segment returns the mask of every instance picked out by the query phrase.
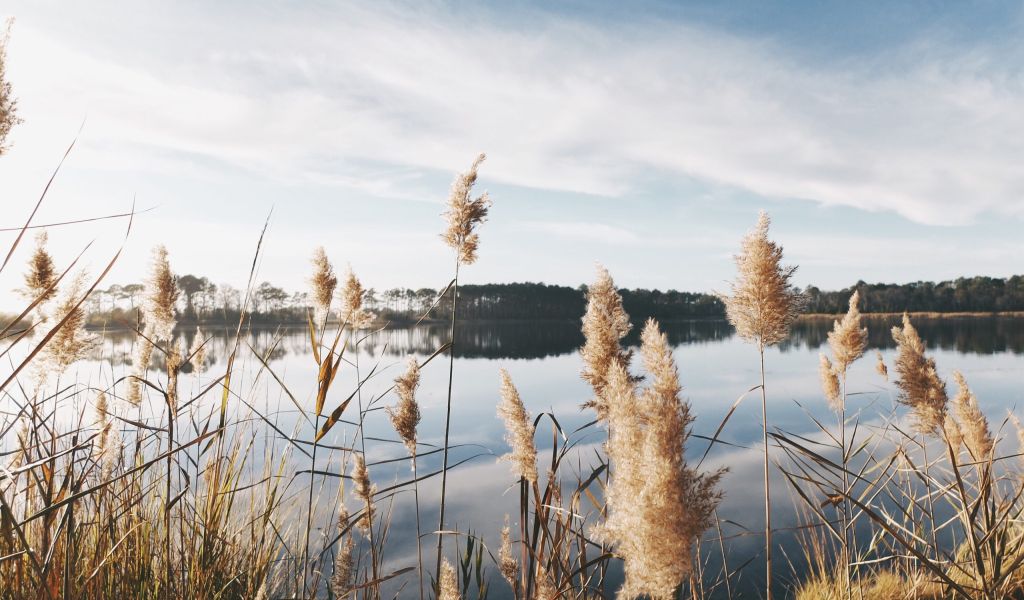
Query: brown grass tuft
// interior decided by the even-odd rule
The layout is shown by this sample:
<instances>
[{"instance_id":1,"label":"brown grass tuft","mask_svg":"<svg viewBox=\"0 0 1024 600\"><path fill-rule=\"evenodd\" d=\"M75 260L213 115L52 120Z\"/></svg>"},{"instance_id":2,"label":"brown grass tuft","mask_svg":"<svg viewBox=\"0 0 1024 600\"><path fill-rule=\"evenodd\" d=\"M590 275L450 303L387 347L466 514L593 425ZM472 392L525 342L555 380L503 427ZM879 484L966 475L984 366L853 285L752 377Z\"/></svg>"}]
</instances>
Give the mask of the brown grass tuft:
<instances>
[{"instance_id":1,"label":"brown grass tuft","mask_svg":"<svg viewBox=\"0 0 1024 600\"><path fill-rule=\"evenodd\" d=\"M511 462L514 470L518 476L532 483L537 482L538 474L536 464L537 452L534 440L534 429L529 415L524 406L519 394L506 370L500 369L501 383L501 401L498 406L498 414L504 420L506 428L506 440L513 451L502 458Z\"/></svg>"}]
</instances>

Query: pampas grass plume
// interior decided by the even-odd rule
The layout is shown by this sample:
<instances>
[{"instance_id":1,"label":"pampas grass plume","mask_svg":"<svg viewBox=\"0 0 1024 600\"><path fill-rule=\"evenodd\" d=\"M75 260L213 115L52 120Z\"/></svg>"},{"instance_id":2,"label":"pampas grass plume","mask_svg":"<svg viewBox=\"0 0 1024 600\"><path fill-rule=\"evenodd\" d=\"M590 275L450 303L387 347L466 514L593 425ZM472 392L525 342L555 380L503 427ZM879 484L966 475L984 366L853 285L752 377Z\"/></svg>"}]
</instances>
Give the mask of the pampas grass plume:
<instances>
[{"instance_id":1,"label":"pampas grass plume","mask_svg":"<svg viewBox=\"0 0 1024 600\"><path fill-rule=\"evenodd\" d=\"M500 369L501 383L501 401L498 406L498 413L505 422L506 430L506 440L513 451L502 458L512 463L513 469L518 476L532 483L537 482L538 474L536 463L537 452L534 440L534 429L529 414L526 410L518 392L506 370Z\"/></svg>"},{"instance_id":2,"label":"pampas grass plume","mask_svg":"<svg viewBox=\"0 0 1024 600\"><path fill-rule=\"evenodd\" d=\"M326 317L330 309L338 282L338 279L323 247L319 245L314 251L311 261L313 268L313 274L310 281L313 302L317 323L321 323Z\"/></svg>"},{"instance_id":3,"label":"pampas grass plume","mask_svg":"<svg viewBox=\"0 0 1024 600\"><path fill-rule=\"evenodd\" d=\"M831 407L837 412L843 409L843 399L841 393L839 378L832 363L825 354L820 354L820 360L819 371L823 392Z\"/></svg>"},{"instance_id":4,"label":"pampas grass plume","mask_svg":"<svg viewBox=\"0 0 1024 600\"><path fill-rule=\"evenodd\" d=\"M476 262L479 245L479 235L475 232L476 226L485 221L492 202L486 192L475 199L471 199L472 189L477 178L479 165L485 160L486 155L481 153L474 161L468 171L457 176L453 182L449 197L447 210L444 214L448 226L442 236L448 246L455 250L460 264L468 265Z\"/></svg>"},{"instance_id":5,"label":"pampas grass plume","mask_svg":"<svg viewBox=\"0 0 1024 600\"><path fill-rule=\"evenodd\" d=\"M462 600L459 590L455 570L446 558L443 560L440 576L438 584L438 591L437 600Z\"/></svg>"},{"instance_id":6,"label":"pampas grass plume","mask_svg":"<svg viewBox=\"0 0 1024 600\"><path fill-rule=\"evenodd\" d=\"M976 461L983 461L991 459L994 446L994 442L987 418L983 414L978 404L976 396L970 389L964 377L959 371L955 371L952 375L958 387L958 392L952 402L963 436L963 441L968 450Z\"/></svg>"},{"instance_id":7,"label":"pampas grass plume","mask_svg":"<svg viewBox=\"0 0 1024 600\"><path fill-rule=\"evenodd\" d=\"M402 440L411 455L415 456L417 443L417 427L421 418L419 407L415 395L420 379L420 371L418 363L414 357L410 357L406 371L394 381L395 391L400 400L395 408L387 407L387 412L394 428Z\"/></svg>"},{"instance_id":8,"label":"pampas grass plume","mask_svg":"<svg viewBox=\"0 0 1024 600\"><path fill-rule=\"evenodd\" d=\"M627 370L632 355L621 347L621 341L629 332L631 328L629 317L623 308L622 299L617 290L614 281L607 270L598 264L596 281L587 289L587 308L582 323L582 331L585 337L585 342L580 352L584 365L581 375L592 387L595 397L585 405L595 408L599 418L604 419L607 414L607 403L604 395L609 372L615 364Z\"/></svg>"},{"instance_id":9,"label":"pampas grass plume","mask_svg":"<svg viewBox=\"0 0 1024 600\"><path fill-rule=\"evenodd\" d=\"M915 425L920 433L936 433L943 427L947 411L948 399L944 382L938 377L934 360L926 356L924 345L916 330L911 323L908 315L903 314L903 328L897 327L892 328L892 335L898 347L894 366L899 377L895 384L899 391L897 401L911 409L915 419Z\"/></svg>"},{"instance_id":10,"label":"pampas grass plume","mask_svg":"<svg viewBox=\"0 0 1024 600\"><path fill-rule=\"evenodd\" d=\"M861 327L861 314L858 308L859 294L856 290L850 297L848 311L841 320L837 320L834 324L833 329L828 335L828 341L832 351L837 373L845 373L851 364L864 355L867 345L867 329Z\"/></svg>"},{"instance_id":11,"label":"pampas grass plume","mask_svg":"<svg viewBox=\"0 0 1024 600\"><path fill-rule=\"evenodd\" d=\"M168 250L162 245L158 245L153 249L151 266L149 274L145 284L145 292L143 308L146 324L146 330L152 337L154 342L170 341L176 322L175 317L175 307L179 294L175 277L172 273L168 258Z\"/></svg>"},{"instance_id":12,"label":"pampas grass plume","mask_svg":"<svg viewBox=\"0 0 1024 600\"><path fill-rule=\"evenodd\" d=\"M805 304L805 296L790 283L797 266L782 266L783 248L768 238L770 219L767 213L762 210L756 227L742 240L741 251L735 258L738 273L736 280L731 285L731 294L721 297L726 306L728 319L742 339L755 343L761 348L777 344L788 337L790 328Z\"/></svg>"}]
</instances>

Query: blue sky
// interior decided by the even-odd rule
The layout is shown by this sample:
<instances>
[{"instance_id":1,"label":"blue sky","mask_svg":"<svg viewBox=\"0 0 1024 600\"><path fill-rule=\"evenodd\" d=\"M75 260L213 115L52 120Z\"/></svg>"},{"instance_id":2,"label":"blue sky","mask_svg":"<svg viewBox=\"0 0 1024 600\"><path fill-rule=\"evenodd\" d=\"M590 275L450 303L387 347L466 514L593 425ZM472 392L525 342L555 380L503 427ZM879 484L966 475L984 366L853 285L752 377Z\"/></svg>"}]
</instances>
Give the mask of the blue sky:
<instances>
[{"instance_id":1,"label":"blue sky","mask_svg":"<svg viewBox=\"0 0 1024 600\"><path fill-rule=\"evenodd\" d=\"M443 203L452 177L480 151L489 153L478 184L495 199L491 220L483 226L481 259L464 275L469 282L538 281L576 285L591 278L595 260L607 265L621 286L719 290L733 274L730 256L762 207L770 211L790 262L801 265L797 282L835 289L859 280L899 282L977 274L1004 276L1020 272L1024 208L1024 11L1013 3L827 3L793 2L689 3L468 3L102 2L90 4L14 0L1 10L16 17L7 66L25 121L12 135L13 149L1 161L3 225L19 225L63 152L85 122L75 148L39 216L40 223L122 212L133 202L153 210L139 217L111 283L138 279L153 243L166 243L177 271L242 285L263 220L274 209L259 277L296 289L303 287L312 247L322 243L339 266L348 262L370 287L445 285L451 256L438 238ZM94 238L87 260L97 271L121 241L123 221L55 228L50 237L62 262ZM18 284L12 273L5 273L5 289Z\"/></svg>"}]
</instances>

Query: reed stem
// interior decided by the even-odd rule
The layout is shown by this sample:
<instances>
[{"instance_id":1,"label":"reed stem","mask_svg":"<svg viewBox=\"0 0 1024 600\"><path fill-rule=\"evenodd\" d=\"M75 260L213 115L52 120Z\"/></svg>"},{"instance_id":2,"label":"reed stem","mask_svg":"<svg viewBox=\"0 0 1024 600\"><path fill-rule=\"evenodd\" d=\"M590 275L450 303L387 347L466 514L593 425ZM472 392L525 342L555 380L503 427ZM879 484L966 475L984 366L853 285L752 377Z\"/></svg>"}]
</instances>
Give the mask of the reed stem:
<instances>
[{"instance_id":1,"label":"reed stem","mask_svg":"<svg viewBox=\"0 0 1024 600\"><path fill-rule=\"evenodd\" d=\"M459 267L460 263L457 253L455 265L455 274L452 291L452 312L450 329L449 360L449 376L446 407L446 416L444 438L441 492L438 527L437 534L436 569L436 581L440 582L443 547L443 537L446 500L446 490L448 466L452 398L455 349L455 336L457 317Z\"/></svg>"}]
</instances>

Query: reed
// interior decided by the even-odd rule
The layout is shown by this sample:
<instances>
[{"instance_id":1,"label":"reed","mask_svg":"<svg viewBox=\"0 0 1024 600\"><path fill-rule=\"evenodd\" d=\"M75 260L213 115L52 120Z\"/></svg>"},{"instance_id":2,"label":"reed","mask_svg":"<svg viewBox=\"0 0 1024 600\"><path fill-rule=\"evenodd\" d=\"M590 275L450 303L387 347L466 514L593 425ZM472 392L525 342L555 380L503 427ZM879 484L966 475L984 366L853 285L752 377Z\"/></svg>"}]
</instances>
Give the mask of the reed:
<instances>
[{"instance_id":1,"label":"reed","mask_svg":"<svg viewBox=\"0 0 1024 600\"><path fill-rule=\"evenodd\" d=\"M452 400L452 389L454 382L455 344L457 319L459 276L460 266L473 264L476 260L479 246L479 235L475 229L485 221L492 202L486 192L476 198L472 198L473 188L478 176L479 167L486 157L482 152L473 162L469 170L456 176L450 191L444 216L447 226L441 237L454 253L454 276L448 287L451 292L451 310L449 352L449 371L441 477L441 492L437 532L436 569L436 581L440 581L443 549L449 456Z\"/></svg>"},{"instance_id":2,"label":"reed","mask_svg":"<svg viewBox=\"0 0 1024 600\"><path fill-rule=\"evenodd\" d=\"M742 240L740 253L735 256L737 275L731 286L730 294L721 296L726 306L728 320L732 323L740 337L756 346L760 359L763 438L763 475L765 506L765 548L766 578L765 597L770 600L773 592L772 579L772 539L768 433L767 398L765 383L765 349L788 338L790 327L800 313L806 298L790 283L798 267L782 265L783 248L768 238L770 222L768 214L762 210L755 228Z\"/></svg>"}]
</instances>

